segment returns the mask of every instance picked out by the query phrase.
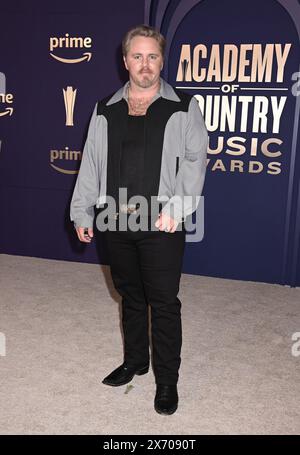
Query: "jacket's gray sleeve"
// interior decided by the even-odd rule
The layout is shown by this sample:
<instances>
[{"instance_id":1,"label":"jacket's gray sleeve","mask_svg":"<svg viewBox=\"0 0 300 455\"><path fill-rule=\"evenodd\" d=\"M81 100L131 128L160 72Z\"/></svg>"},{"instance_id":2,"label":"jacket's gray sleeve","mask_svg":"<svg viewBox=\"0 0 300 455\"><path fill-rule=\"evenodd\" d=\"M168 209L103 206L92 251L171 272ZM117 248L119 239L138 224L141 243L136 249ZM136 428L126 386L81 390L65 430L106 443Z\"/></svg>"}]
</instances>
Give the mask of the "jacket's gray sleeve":
<instances>
[{"instance_id":1,"label":"jacket's gray sleeve","mask_svg":"<svg viewBox=\"0 0 300 455\"><path fill-rule=\"evenodd\" d=\"M163 207L162 212L167 214L179 222L180 222L195 211L199 203L204 183L206 171L207 152L208 142L208 134L198 102L195 97L192 97L189 106L187 117L185 140L185 154L177 173L175 185L175 195L168 200L167 204Z\"/></svg>"},{"instance_id":2,"label":"jacket's gray sleeve","mask_svg":"<svg viewBox=\"0 0 300 455\"><path fill-rule=\"evenodd\" d=\"M97 163L95 140L96 136L97 112L97 104L96 102L89 125L87 137L83 150L81 163L79 171L73 193L70 206L70 218L74 223L75 227L92 227L94 218L94 209L99 193L99 185L100 187L99 175Z\"/></svg>"}]
</instances>

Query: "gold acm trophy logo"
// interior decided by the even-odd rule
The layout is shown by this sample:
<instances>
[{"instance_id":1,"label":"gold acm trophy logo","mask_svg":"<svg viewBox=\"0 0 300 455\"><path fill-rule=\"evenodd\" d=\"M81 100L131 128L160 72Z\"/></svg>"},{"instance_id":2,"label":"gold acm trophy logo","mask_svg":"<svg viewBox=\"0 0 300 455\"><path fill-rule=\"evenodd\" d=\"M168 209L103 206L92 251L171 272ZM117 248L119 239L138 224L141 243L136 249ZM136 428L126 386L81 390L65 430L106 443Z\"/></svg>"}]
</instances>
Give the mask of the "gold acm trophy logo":
<instances>
[{"instance_id":1,"label":"gold acm trophy logo","mask_svg":"<svg viewBox=\"0 0 300 455\"><path fill-rule=\"evenodd\" d=\"M72 150L67 146L65 146L64 149L50 149L50 164L53 169L58 172L65 174L77 174L79 170L66 169L56 164L57 160L70 161L77 161L81 160L82 156L82 151ZM65 111L65 126L74 126L74 111L77 89L75 89L71 86L67 86L67 88L62 90L63 92Z\"/></svg>"},{"instance_id":2,"label":"gold acm trophy logo","mask_svg":"<svg viewBox=\"0 0 300 455\"><path fill-rule=\"evenodd\" d=\"M74 90L73 87L69 86L68 85L67 89L63 89L64 102L65 108L66 117L66 121L65 125L68 126L74 126L73 118L74 114L75 98L76 100L77 89Z\"/></svg>"}]
</instances>

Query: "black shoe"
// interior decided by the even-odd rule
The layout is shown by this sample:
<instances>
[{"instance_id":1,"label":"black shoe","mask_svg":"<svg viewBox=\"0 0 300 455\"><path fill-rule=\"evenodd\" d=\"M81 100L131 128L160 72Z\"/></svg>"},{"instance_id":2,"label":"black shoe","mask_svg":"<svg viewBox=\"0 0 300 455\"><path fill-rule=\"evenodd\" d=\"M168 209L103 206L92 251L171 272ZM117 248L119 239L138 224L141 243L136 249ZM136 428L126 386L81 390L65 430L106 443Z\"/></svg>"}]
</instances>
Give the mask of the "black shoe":
<instances>
[{"instance_id":1,"label":"black shoe","mask_svg":"<svg viewBox=\"0 0 300 455\"><path fill-rule=\"evenodd\" d=\"M169 415L175 412L178 406L178 399L177 384L173 385L157 384L155 400L154 401L154 406L156 411L161 414L165 414Z\"/></svg>"},{"instance_id":2,"label":"black shoe","mask_svg":"<svg viewBox=\"0 0 300 455\"><path fill-rule=\"evenodd\" d=\"M131 381L135 375L142 375L147 373L149 369L149 364L141 368L134 367L130 366L125 362L118 367L106 377L103 379L102 383L107 385L114 386L119 386L124 385Z\"/></svg>"}]
</instances>

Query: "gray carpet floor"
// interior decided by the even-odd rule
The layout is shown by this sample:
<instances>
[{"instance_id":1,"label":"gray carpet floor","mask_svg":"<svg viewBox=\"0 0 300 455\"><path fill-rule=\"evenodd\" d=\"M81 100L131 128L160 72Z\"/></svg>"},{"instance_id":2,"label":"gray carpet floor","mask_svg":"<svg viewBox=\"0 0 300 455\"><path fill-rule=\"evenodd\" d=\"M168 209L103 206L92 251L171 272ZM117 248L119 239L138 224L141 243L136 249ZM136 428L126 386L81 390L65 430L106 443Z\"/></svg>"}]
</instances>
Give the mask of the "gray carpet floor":
<instances>
[{"instance_id":1,"label":"gray carpet floor","mask_svg":"<svg viewBox=\"0 0 300 455\"><path fill-rule=\"evenodd\" d=\"M0 434L155 434L181 435L198 434L300 434L300 356L292 355L292 334L300 331L300 289L263 283L229 280L182 274L179 298L182 302L183 345L181 355L182 359L178 384L179 404L177 412L171 416L160 415L154 410L155 382L152 366L146 375L134 377L129 386L111 387L102 384L102 379L123 362L123 340L121 326L120 299L113 286L109 266L59 261L1 254L0 260L0 326L2 349L0 359Z\"/></svg>"}]
</instances>

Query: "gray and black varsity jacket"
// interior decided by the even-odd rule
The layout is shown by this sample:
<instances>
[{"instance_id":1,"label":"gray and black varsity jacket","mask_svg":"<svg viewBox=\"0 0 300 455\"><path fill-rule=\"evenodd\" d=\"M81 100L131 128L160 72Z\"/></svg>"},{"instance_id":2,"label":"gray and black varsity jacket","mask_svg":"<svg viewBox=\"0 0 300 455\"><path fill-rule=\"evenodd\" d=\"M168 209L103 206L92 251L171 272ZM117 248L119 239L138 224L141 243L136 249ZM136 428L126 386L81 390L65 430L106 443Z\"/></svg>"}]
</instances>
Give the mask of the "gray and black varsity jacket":
<instances>
[{"instance_id":1,"label":"gray and black varsity jacket","mask_svg":"<svg viewBox=\"0 0 300 455\"><path fill-rule=\"evenodd\" d=\"M152 159L160 159L160 176L157 182L158 193L157 200L165 202L161 211L168 214L180 222L195 211L199 202L205 180L208 137L206 126L196 98L173 87L160 77L160 89L153 99L147 110L145 118L145 138L146 154L150 163ZM98 208L104 204L108 195L115 197L119 186L119 167L121 143L128 113L127 92L128 81L118 91L96 103L90 122L87 136L82 155L82 159L70 206L70 218L74 223L75 227L92 227L95 214L94 205Z\"/></svg>"}]
</instances>

